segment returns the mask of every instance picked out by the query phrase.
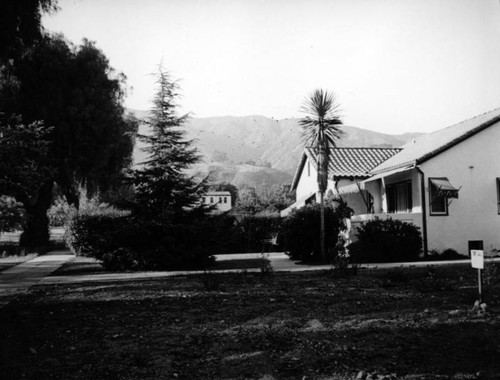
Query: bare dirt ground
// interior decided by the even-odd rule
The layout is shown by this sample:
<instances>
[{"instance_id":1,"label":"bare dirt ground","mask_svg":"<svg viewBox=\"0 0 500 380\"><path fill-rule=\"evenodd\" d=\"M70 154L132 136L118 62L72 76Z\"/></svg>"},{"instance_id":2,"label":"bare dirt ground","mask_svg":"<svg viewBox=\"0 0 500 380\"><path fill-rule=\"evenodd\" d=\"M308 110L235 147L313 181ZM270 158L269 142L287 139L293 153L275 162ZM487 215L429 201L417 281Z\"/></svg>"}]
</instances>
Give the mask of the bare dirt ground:
<instances>
[{"instance_id":1,"label":"bare dirt ground","mask_svg":"<svg viewBox=\"0 0 500 380\"><path fill-rule=\"evenodd\" d=\"M499 283L489 282L486 312L472 308L477 297L476 280L477 272L468 266L454 266L445 268L417 268L384 270L363 270L355 277L343 277L331 272L278 273L265 275L245 273L171 278L151 281L113 282L34 287L26 294L0 310L0 379L356 379L465 379L500 378L500 314L494 311L500 306Z\"/></svg>"}]
</instances>

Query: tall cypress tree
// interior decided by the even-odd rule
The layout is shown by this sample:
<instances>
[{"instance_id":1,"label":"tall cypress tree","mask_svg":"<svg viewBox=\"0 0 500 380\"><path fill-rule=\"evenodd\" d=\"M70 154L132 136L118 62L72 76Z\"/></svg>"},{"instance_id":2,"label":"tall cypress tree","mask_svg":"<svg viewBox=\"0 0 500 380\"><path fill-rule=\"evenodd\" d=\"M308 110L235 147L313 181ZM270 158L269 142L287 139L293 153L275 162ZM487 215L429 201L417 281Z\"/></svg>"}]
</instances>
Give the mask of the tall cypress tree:
<instances>
[{"instance_id":1,"label":"tall cypress tree","mask_svg":"<svg viewBox=\"0 0 500 380\"><path fill-rule=\"evenodd\" d=\"M154 99L150 117L145 122L149 127L150 133L137 136L145 145L144 151L149 155L146 161L140 164L140 168L133 172L132 180L136 188L136 197L140 213L149 217L173 221L185 211L196 206L199 202L202 194L206 189L204 181L198 182L191 176L186 173L186 170L201 159L193 144L193 140L187 139L184 124L189 116L188 114L179 116L177 112L178 106L176 102L179 96L177 82L172 80L169 74L160 67L157 74L157 80L158 90Z\"/></svg>"}]
</instances>

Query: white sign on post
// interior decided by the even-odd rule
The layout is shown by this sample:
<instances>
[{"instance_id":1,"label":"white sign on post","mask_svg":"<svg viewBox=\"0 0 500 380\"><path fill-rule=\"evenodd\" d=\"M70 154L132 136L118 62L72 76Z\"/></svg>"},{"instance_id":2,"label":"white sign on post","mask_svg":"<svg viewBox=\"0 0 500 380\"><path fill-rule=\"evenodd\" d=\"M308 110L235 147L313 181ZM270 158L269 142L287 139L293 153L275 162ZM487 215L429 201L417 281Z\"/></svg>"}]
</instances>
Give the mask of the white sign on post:
<instances>
[{"instance_id":1,"label":"white sign on post","mask_svg":"<svg viewBox=\"0 0 500 380\"><path fill-rule=\"evenodd\" d=\"M471 262L472 268L480 269L484 269L484 255L483 250L471 250Z\"/></svg>"}]
</instances>

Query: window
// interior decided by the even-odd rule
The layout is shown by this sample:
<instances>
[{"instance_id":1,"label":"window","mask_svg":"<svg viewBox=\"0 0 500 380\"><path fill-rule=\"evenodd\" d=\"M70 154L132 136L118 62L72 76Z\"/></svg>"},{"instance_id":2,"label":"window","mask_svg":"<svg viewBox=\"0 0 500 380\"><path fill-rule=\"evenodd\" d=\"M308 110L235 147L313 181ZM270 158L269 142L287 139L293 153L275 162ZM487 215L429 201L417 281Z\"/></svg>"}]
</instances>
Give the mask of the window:
<instances>
[{"instance_id":1,"label":"window","mask_svg":"<svg viewBox=\"0 0 500 380\"><path fill-rule=\"evenodd\" d=\"M227 197L224 197L224 203L227 203Z\"/></svg>"},{"instance_id":2,"label":"window","mask_svg":"<svg viewBox=\"0 0 500 380\"><path fill-rule=\"evenodd\" d=\"M497 199L497 205L498 213L500 216L500 178L497 178L496 181Z\"/></svg>"},{"instance_id":3,"label":"window","mask_svg":"<svg viewBox=\"0 0 500 380\"><path fill-rule=\"evenodd\" d=\"M452 199L457 199L459 190L452 185L446 177L440 178L429 178L429 195L430 211L430 215L441 215L445 216L448 215L448 207Z\"/></svg>"},{"instance_id":4,"label":"window","mask_svg":"<svg viewBox=\"0 0 500 380\"><path fill-rule=\"evenodd\" d=\"M307 175L309 178L310 174L310 163L308 160L307 165Z\"/></svg>"},{"instance_id":5,"label":"window","mask_svg":"<svg viewBox=\"0 0 500 380\"><path fill-rule=\"evenodd\" d=\"M412 185L410 181L394 184L386 186L387 199L387 203L388 213L410 213L412 210Z\"/></svg>"},{"instance_id":6,"label":"window","mask_svg":"<svg viewBox=\"0 0 500 380\"><path fill-rule=\"evenodd\" d=\"M212 197L210 197L210 203L214 203L214 198Z\"/></svg>"},{"instance_id":7,"label":"window","mask_svg":"<svg viewBox=\"0 0 500 380\"><path fill-rule=\"evenodd\" d=\"M430 187L430 215L448 215L448 206L447 197L442 194L438 191L437 187L431 184Z\"/></svg>"}]
</instances>

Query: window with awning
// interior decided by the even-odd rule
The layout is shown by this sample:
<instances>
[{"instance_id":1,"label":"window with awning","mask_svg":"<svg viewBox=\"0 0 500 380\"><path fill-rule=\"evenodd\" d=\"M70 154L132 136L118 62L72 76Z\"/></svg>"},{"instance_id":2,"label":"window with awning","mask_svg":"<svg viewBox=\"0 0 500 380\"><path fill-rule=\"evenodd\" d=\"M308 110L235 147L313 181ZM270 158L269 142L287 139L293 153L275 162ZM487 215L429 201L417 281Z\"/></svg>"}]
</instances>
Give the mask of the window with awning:
<instances>
[{"instance_id":1,"label":"window with awning","mask_svg":"<svg viewBox=\"0 0 500 380\"><path fill-rule=\"evenodd\" d=\"M440 178L429 178L430 206L430 215L448 215L448 207L452 199L458 199L459 188L457 188L451 184L447 177Z\"/></svg>"}]
</instances>

